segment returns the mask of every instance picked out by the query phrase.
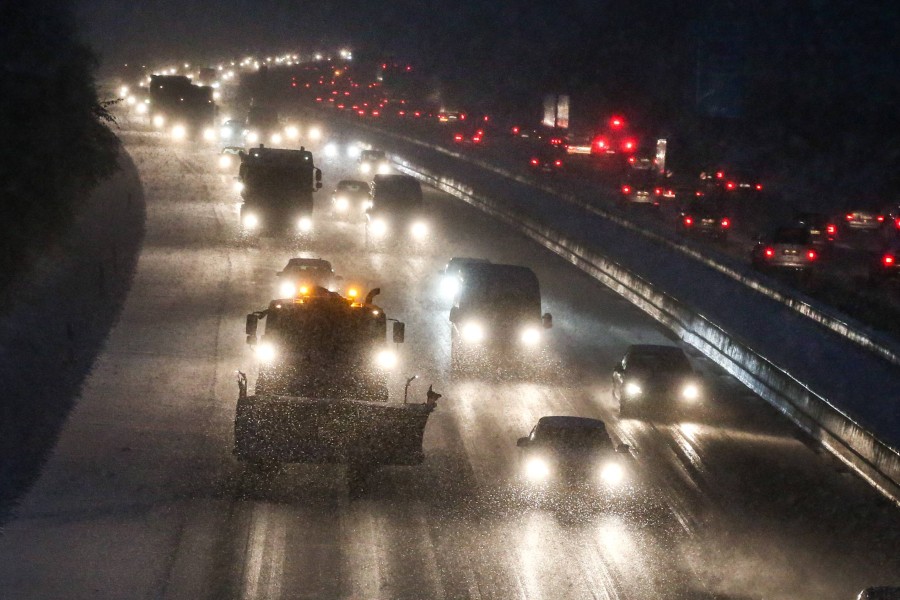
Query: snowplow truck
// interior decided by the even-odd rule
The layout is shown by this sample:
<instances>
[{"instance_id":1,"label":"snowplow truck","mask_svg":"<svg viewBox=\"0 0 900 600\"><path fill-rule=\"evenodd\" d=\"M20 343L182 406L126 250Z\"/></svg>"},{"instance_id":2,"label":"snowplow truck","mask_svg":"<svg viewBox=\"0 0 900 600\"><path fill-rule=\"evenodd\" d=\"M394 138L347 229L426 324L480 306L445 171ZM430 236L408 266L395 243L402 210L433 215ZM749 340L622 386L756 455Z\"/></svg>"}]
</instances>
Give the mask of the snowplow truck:
<instances>
[{"instance_id":1,"label":"snowplow truck","mask_svg":"<svg viewBox=\"0 0 900 600\"><path fill-rule=\"evenodd\" d=\"M185 76L172 76L152 75L150 83L149 92L151 121L154 127L167 133L175 139L212 139L214 131L216 109L213 97L213 89L208 86L197 86L192 84L190 79Z\"/></svg>"},{"instance_id":2,"label":"snowplow truck","mask_svg":"<svg viewBox=\"0 0 900 600\"><path fill-rule=\"evenodd\" d=\"M253 348L260 364L254 395L248 394L246 376L238 373L239 395L235 420L235 456L256 469L267 469L282 463L346 463L351 492L362 490L367 473L381 465L419 465L424 459L422 444L426 423L440 395L429 389L425 403L390 402L386 379L396 359L387 339L387 319L382 309L371 302L380 290L374 289L361 301L318 287L292 298L273 300L265 310L248 314L246 325L247 343ZM405 326L402 322L392 321L392 342L403 343ZM265 334L257 336L261 320L265 321Z\"/></svg>"},{"instance_id":3,"label":"snowplow truck","mask_svg":"<svg viewBox=\"0 0 900 600\"><path fill-rule=\"evenodd\" d=\"M322 173L315 167L312 153L301 146L300 150L267 148L260 143L259 147L239 152L241 163L237 181L243 201L240 216L242 230L247 234L275 233L289 231L305 234L312 230L313 193L322 187Z\"/></svg>"}]
</instances>

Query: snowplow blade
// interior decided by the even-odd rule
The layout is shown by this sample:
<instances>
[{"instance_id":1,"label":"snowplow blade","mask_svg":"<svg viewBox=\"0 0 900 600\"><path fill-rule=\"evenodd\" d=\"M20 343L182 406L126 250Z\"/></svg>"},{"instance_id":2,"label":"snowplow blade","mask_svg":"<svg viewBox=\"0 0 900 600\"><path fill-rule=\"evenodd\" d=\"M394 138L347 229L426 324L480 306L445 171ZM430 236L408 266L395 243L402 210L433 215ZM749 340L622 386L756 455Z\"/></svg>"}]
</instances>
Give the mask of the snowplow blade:
<instances>
[{"instance_id":1,"label":"snowplow blade","mask_svg":"<svg viewBox=\"0 0 900 600\"><path fill-rule=\"evenodd\" d=\"M324 400L276 396L241 396L238 401L235 423L235 453L239 460L310 463L364 463L374 465L417 465L424 460L422 441L428 418L434 407L434 403L412 404Z\"/></svg>"}]
</instances>

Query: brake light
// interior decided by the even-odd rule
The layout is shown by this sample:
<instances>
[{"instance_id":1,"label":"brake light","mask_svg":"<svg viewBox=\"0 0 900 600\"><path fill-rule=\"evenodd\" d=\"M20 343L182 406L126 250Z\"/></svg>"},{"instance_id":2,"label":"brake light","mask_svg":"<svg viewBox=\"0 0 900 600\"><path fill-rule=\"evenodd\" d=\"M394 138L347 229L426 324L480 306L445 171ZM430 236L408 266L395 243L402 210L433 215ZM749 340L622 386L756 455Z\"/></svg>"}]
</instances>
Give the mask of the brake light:
<instances>
[{"instance_id":1,"label":"brake light","mask_svg":"<svg viewBox=\"0 0 900 600\"><path fill-rule=\"evenodd\" d=\"M539 160L536 158L532 158L530 162L531 162L531 164L536 166L539 165Z\"/></svg>"},{"instance_id":2,"label":"brake light","mask_svg":"<svg viewBox=\"0 0 900 600\"><path fill-rule=\"evenodd\" d=\"M693 220L691 217L687 216L683 218L683 221L685 226L690 226L693 224Z\"/></svg>"},{"instance_id":3,"label":"brake light","mask_svg":"<svg viewBox=\"0 0 900 600\"><path fill-rule=\"evenodd\" d=\"M883 215L878 215L876 218L877 221L880 222L884 222L885 218Z\"/></svg>"},{"instance_id":4,"label":"brake light","mask_svg":"<svg viewBox=\"0 0 900 600\"><path fill-rule=\"evenodd\" d=\"M631 164L634 164L636 160L634 156L632 156L628 158L628 162Z\"/></svg>"},{"instance_id":5,"label":"brake light","mask_svg":"<svg viewBox=\"0 0 900 600\"><path fill-rule=\"evenodd\" d=\"M807 255L808 260L812 261L817 259L818 255L816 251L812 249L808 250Z\"/></svg>"},{"instance_id":6,"label":"brake light","mask_svg":"<svg viewBox=\"0 0 900 600\"><path fill-rule=\"evenodd\" d=\"M717 179L723 179L724 177L724 172L722 171L717 171L716 174L715 173Z\"/></svg>"},{"instance_id":7,"label":"brake light","mask_svg":"<svg viewBox=\"0 0 900 600\"><path fill-rule=\"evenodd\" d=\"M561 167L562 165L562 161L557 159L557 160L554 161L554 165L557 167Z\"/></svg>"},{"instance_id":8,"label":"brake light","mask_svg":"<svg viewBox=\"0 0 900 600\"><path fill-rule=\"evenodd\" d=\"M894 265L896 260L894 256L890 254L885 254L882 258L882 262L884 266L889 267Z\"/></svg>"},{"instance_id":9,"label":"brake light","mask_svg":"<svg viewBox=\"0 0 900 600\"><path fill-rule=\"evenodd\" d=\"M421 116L421 112L419 111L415 111L414 114L415 117L419 117Z\"/></svg>"},{"instance_id":10,"label":"brake light","mask_svg":"<svg viewBox=\"0 0 900 600\"><path fill-rule=\"evenodd\" d=\"M626 185L621 187L623 195L624 194L628 194L632 191L630 186Z\"/></svg>"},{"instance_id":11,"label":"brake light","mask_svg":"<svg viewBox=\"0 0 900 600\"><path fill-rule=\"evenodd\" d=\"M757 191L761 191L763 188L762 184L757 184L756 183L755 188Z\"/></svg>"},{"instance_id":12,"label":"brake light","mask_svg":"<svg viewBox=\"0 0 900 600\"><path fill-rule=\"evenodd\" d=\"M771 247L767 247L764 251L764 256L767 258L773 258L775 254L775 250Z\"/></svg>"},{"instance_id":13,"label":"brake light","mask_svg":"<svg viewBox=\"0 0 900 600\"><path fill-rule=\"evenodd\" d=\"M636 143L632 140L626 140L623 145L624 149L629 151L634 149L636 147Z\"/></svg>"},{"instance_id":14,"label":"brake light","mask_svg":"<svg viewBox=\"0 0 900 600\"><path fill-rule=\"evenodd\" d=\"M358 109L358 115L363 116L365 115L365 110L360 109L359 111Z\"/></svg>"},{"instance_id":15,"label":"brake light","mask_svg":"<svg viewBox=\"0 0 900 600\"><path fill-rule=\"evenodd\" d=\"M826 224L826 233L829 235L834 235L836 232L836 226L832 224L828 224L827 226Z\"/></svg>"},{"instance_id":16,"label":"brake light","mask_svg":"<svg viewBox=\"0 0 900 600\"><path fill-rule=\"evenodd\" d=\"M698 197L699 197L703 196L703 192L698 190L698 191L695 192L695 196Z\"/></svg>"},{"instance_id":17,"label":"brake light","mask_svg":"<svg viewBox=\"0 0 900 600\"><path fill-rule=\"evenodd\" d=\"M407 111L401 110L397 112L399 116L405 116Z\"/></svg>"},{"instance_id":18,"label":"brake light","mask_svg":"<svg viewBox=\"0 0 900 600\"><path fill-rule=\"evenodd\" d=\"M596 139L594 143L595 147L599 149L603 149L607 147L606 141L603 139Z\"/></svg>"},{"instance_id":19,"label":"brake light","mask_svg":"<svg viewBox=\"0 0 900 600\"><path fill-rule=\"evenodd\" d=\"M461 141L463 140L463 136L460 134L455 134L454 136L454 140L457 141Z\"/></svg>"},{"instance_id":20,"label":"brake light","mask_svg":"<svg viewBox=\"0 0 900 600\"><path fill-rule=\"evenodd\" d=\"M662 189L660 188L655 188L654 191L655 195L658 195L656 196L662 195Z\"/></svg>"},{"instance_id":21,"label":"brake light","mask_svg":"<svg viewBox=\"0 0 900 600\"><path fill-rule=\"evenodd\" d=\"M735 183L730 181L726 183L726 189L731 190L735 189Z\"/></svg>"},{"instance_id":22,"label":"brake light","mask_svg":"<svg viewBox=\"0 0 900 600\"><path fill-rule=\"evenodd\" d=\"M481 137L477 135L472 138L473 143L480 143L482 138Z\"/></svg>"},{"instance_id":23,"label":"brake light","mask_svg":"<svg viewBox=\"0 0 900 600\"><path fill-rule=\"evenodd\" d=\"M852 221L854 217L854 214L852 213L847 213L845 216L846 220L848 221Z\"/></svg>"},{"instance_id":24,"label":"brake light","mask_svg":"<svg viewBox=\"0 0 900 600\"><path fill-rule=\"evenodd\" d=\"M466 119L466 115L464 113L460 113L459 118L460 120L464 120Z\"/></svg>"},{"instance_id":25,"label":"brake light","mask_svg":"<svg viewBox=\"0 0 900 600\"><path fill-rule=\"evenodd\" d=\"M720 224L722 228L729 228L731 223L729 219L728 218L725 218L721 219Z\"/></svg>"},{"instance_id":26,"label":"brake light","mask_svg":"<svg viewBox=\"0 0 900 600\"><path fill-rule=\"evenodd\" d=\"M895 227L898 229L900 229L900 218L896 218L898 219L895 219Z\"/></svg>"},{"instance_id":27,"label":"brake light","mask_svg":"<svg viewBox=\"0 0 900 600\"><path fill-rule=\"evenodd\" d=\"M624 123L624 119L620 117L616 116L615 116L610 119L610 126L613 128L619 128L623 127Z\"/></svg>"},{"instance_id":28,"label":"brake light","mask_svg":"<svg viewBox=\"0 0 900 600\"><path fill-rule=\"evenodd\" d=\"M518 135L520 132L520 128L517 126L513 126L511 131L513 135Z\"/></svg>"}]
</instances>

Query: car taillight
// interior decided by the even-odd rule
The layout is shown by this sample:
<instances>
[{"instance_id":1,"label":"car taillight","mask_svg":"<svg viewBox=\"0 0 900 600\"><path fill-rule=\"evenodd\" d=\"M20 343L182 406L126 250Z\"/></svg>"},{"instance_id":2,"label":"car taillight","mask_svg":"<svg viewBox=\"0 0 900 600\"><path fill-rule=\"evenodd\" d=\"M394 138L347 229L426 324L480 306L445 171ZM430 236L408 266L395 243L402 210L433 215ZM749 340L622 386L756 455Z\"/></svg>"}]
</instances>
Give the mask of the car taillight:
<instances>
[{"instance_id":1,"label":"car taillight","mask_svg":"<svg viewBox=\"0 0 900 600\"><path fill-rule=\"evenodd\" d=\"M826 224L826 233L829 235L834 235L836 232L836 226L832 224L828 224L827 226Z\"/></svg>"},{"instance_id":2,"label":"car taillight","mask_svg":"<svg viewBox=\"0 0 900 600\"><path fill-rule=\"evenodd\" d=\"M627 194L631 193L632 190L630 186L629 186L626 185L621 188L623 194Z\"/></svg>"},{"instance_id":3,"label":"car taillight","mask_svg":"<svg viewBox=\"0 0 900 600\"><path fill-rule=\"evenodd\" d=\"M655 195L658 195L656 196L662 195L662 189L660 188L655 188L654 191Z\"/></svg>"},{"instance_id":4,"label":"car taillight","mask_svg":"<svg viewBox=\"0 0 900 600\"><path fill-rule=\"evenodd\" d=\"M896 260L894 256L890 254L885 254L882 258L882 263L884 266L889 267L894 265Z\"/></svg>"},{"instance_id":5,"label":"car taillight","mask_svg":"<svg viewBox=\"0 0 900 600\"><path fill-rule=\"evenodd\" d=\"M611 127L616 128L621 128L624 123L623 119L619 117L615 117L611 118L610 123Z\"/></svg>"},{"instance_id":6,"label":"car taillight","mask_svg":"<svg viewBox=\"0 0 900 600\"><path fill-rule=\"evenodd\" d=\"M474 143L480 143L482 138L479 136L474 136L472 140L473 142Z\"/></svg>"},{"instance_id":7,"label":"car taillight","mask_svg":"<svg viewBox=\"0 0 900 600\"><path fill-rule=\"evenodd\" d=\"M854 217L854 214L852 213L848 213L845 215L845 219L848 221L852 221Z\"/></svg>"},{"instance_id":8,"label":"car taillight","mask_svg":"<svg viewBox=\"0 0 900 600\"><path fill-rule=\"evenodd\" d=\"M531 164L536 166L539 165L539 160L536 158L532 158L530 162L531 162Z\"/></svg>"},{"instance_id":9,"label":"car taillight","mask_svg":"<svg viewBox=\"0 0 900 600\"><path fill-rule=\"evenodd\" d=\"M518 135L520 132L520 128L517 126L513 126L511 130L512 134L514 135Z\"/></svg>"},{"instance_id":10,"label":"car taillight","mask_svg":"<svg viewBox=\"0 0 900 600\"><path fill-rule=\"evenodd\" d=\"M554 161L554 165L557 167L561 167L562 165L562 161L557 159L557 160Z\"/></svg>"},{"instance_id":11,"label":"car taillight","mask_svg":"<svg viewBox=\"0 0 900 600\"><path fill-rule=\"evenodd\" d=\"M878 215L876 218L877 221L880 222L884 222L885 218L883 215Z\"/></svg>"},{"instance_id":12,"label":"car taillight","mask_svg":"<svg viewBox=\"0 0 900 600\"><path fill-rule=\"evenodd\" d=\"M636 142L632 140L626 140L623 144L623 148L627 151L629 151L634 150L636 146Z\"/></svg>"},{"instance_id":13,"label":"car taillight","mask_svg":"<svg viewBox=\"0 0 900 600\"><path fill-rule=\"evenodd\" d=\"M761 191L763 188L762 184L757 184L756 183L755 188L757 191Z\"/></svg>"},{"instance_id":14,"label":"car taillight","mask_svg":"<svg viewBox=\"0 0 900 600\"><path fill-rule=\"evenodd\" d=\"M731 190L735 189L735 183L730 181L726 183L726 189Z\"/></svg>"},{"instance_id":15,"label":"car taillight","mask_svg":"<svg viewBox=\"0 0 900 600\"><path fill-rule=\"evenodd\" d=\"M703 196L703 192L701 191L696 191L695 194L695 196L699 197Z\"/></svg>"},{"instance_id":16,"label":"car taillight","mask_svg":"<svg viewBox=\"0 0 900 600\"><path fill-rule=\"evenodd\" d=\"M602 139L596 139L594 143L595 147L599 148L597 149L602 149L606 148L606 141Z\"/></svg>"},{"instance_id":17,"label":"car taillight","mask_svg":"<svg viewBox=\"0 0 900 600\"><path fill-rule=\"evenodd\" d=\"M454 140L458 142L462 141L463 140L463 136L461 134L458 134L454 135Z\"/></svg>"},{"instance_id":18,"label":"car taillight","mask_svg":"<svg viewBox=\"0 0 900 600\"><path fill-rule=\"evenodd\" d=\"M774 257L775 253L774 249L770 247L766 247L764 251L764 255L766 258L770 258Z\"/></svg>"},{"instance_id":19,"label":"car taillight","mask_svg":"<svg viewBox=\"0 0 900 600\"><path fill-rule=\"evenodd\" d=\"M729 228L731 223L729 219L728 218L725 218L721 219L720 224L722 228Z\"/></svg>"},{"instance_id":20,"label":"car taillight","mask_svg":"<svg viewBox=\"0 0 900 600\"><path fill-rule=\"evenodd\" d=\"M717 171L715 175L717 179L723 179L724 177L724 172L722 171Z\"/></svg>"},{"instance_id":21,"label":"car taillight","mask_svg":"<svg viewBox=\"0 0 900 600\"><path fill-rule=\"evenodd\" d=\"M635 157L632 156L628 158L628 162L631 164L634 164L636 161Z\"/></svg>"},{"instance_id":22,"label":"car taillight","mask_svg":"<svg viewBox=\"0 0 900 600\"><path fill-rule=\"evenodd\" d=\"M690 226L693 224L693 220L691 217L687 216L683 218L683 222L685 226Z\"/></svg>"},{"instance_id":23,"label":"car taillight","mask_svg":"<svg viewBox=\"0 0 900 600\"><path fill-rule=\"evenodd\" d=\"M414 117L421 117L421 112L419 111L415 111L414 113Z\"/></svg>"},{"instance_id":24,"label":"car taillight","mask_svg":"<svg viewBox=\"0 0 900 600\"><path fill-rule=\"evenodd\" d=\"M895 227L898 229L900 229L900 218L896 218L898 219L895 219Z\"/></svg>"},{"instance_id":25,"label":"car taillight","mask_svg":"<svg viewBox=\"0 0 900 600\"><path fill-rule=\"evenodd\" d=\"M807 255L808 260L812 261L817 259L818 255L818 254L815 250L812 249L808 250Z\"/></svg>"}]
</instances>

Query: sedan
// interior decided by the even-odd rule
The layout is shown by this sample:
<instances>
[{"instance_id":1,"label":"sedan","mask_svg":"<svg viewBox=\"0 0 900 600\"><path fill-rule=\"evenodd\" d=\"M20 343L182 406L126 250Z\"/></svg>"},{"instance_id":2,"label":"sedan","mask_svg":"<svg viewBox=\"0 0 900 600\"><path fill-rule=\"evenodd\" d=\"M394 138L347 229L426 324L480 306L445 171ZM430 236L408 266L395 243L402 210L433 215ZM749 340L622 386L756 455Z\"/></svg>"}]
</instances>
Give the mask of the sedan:
<instances>
[{"instance_id":1,"label":"sedan","mask_svg":"<svg viewBox=\"0 0 900 600\"><path fill-rule=\"evenodd\" d=\"M628 471L623 455L628 454L630 449L627 445L614 446L602 420L573 416L546 416L541 417L528 436L517 439L517 445L520 450L519 471L522 478L531 491L585 491L589 493L611 493L622 487L627 479Z\"/></svg>"},{"instance_id":2,"label":"sedan","mask_svg":"<svg viewBox=\"0 0 900 600\"><path fill-rule=\"evenodd\" d=\"M676 224L676 229L679 233L687 235L702 235L709 236L722 241L726 239L732 224L731 219L723 209L720 203L701 200L696 200L691 202L681 213Z\"/></svg>"},{"instance_id":3,"label":"sedan","mask_svg":"<svg viewBox=\"0 0 900 600\"><path fill-rule=\"evenodd\" d=\"M758 269L775 269L807 272L814 267L819 258L819 252L815 247L813 240L806 227L791 226L779 228L768 237L759 237L751 255L752 265Z\"/></svg>"},{"instance_id":4,"label":"sedan","mask_svg":"<svg viewBox=\"0 0 900 600\"><path fill-rule=\"evenodd\" d=\"M654 345L632 345L627 350L624 356L613 370L613 396L619 402L620 414L623 417L657 408L662 404L674 402L694 404L701 399L702 391L700 380L682 349L674 346Z\"/></svg>"},{"instance_id":5,"label":"sedan","mask_svg":"<svg viewBox=\"0 0 900 600\"><path fill-rule=\"evenodd\" d=\"M369 184L363 181L357 180L340 180L332 194L332 211L336 216L349 218L358 217L362 218L366 210L371 207L371 196Z\"/></svg>"},{"instance_id":6,"label":"sedan","mask_svg":"<svg viewBox=\"0 0 900 600\"><path fill-rule=\"evenodd\" d=\"M808 212L799 212L794 217L794 225L805 228L811 239L813 245L820 247L827 247L833 243L837 234L837 226L828 216L822 213Z\"/></svg>"},{"instance_id":7,"label":"sedan","mask_svg":"<svg viewBox=\"0 0 900 600\"><path fill-rule=\"evenodd\" d=\"M844 218L844 226L850 230L863 231L874 231L880 229L883 225L885 221L885 216L877 209L866 207L854 207L845 211Z\"/></svg>"}]
</instances>

